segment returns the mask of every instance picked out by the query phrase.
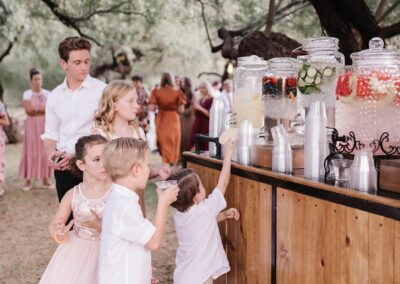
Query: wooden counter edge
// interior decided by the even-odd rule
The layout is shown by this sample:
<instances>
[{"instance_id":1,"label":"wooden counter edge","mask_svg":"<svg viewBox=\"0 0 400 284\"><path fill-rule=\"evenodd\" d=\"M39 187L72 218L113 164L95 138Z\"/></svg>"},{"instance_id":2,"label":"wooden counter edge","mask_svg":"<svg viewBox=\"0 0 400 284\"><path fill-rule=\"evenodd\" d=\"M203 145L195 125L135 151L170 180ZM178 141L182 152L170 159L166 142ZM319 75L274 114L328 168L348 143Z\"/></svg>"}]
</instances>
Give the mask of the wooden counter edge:
<instances>
[{"instance_id":1,"label":"wooden counter edge","mask_svg":"<svg viewBox=\"0 0 400 284\"><path fill-rule=\"evenodd\" d=\"M256 168L257 167L243 165L232 162L232 167L245 171L259 174L279 180L284 181L291 182L311 187L316 188L335 193L369 201L396 208L400 208L400 200L392 199L392 198L375 195L373 194L363 193L352 189L339 187L310 180L304 179L303 177L287 175L274 172L266 169ZM191 158L199 159L213 163L222 165L222 160L220 160L203 155L190 152L184 152L182 156L193 157Z\"/></svg>"}]
</instances>

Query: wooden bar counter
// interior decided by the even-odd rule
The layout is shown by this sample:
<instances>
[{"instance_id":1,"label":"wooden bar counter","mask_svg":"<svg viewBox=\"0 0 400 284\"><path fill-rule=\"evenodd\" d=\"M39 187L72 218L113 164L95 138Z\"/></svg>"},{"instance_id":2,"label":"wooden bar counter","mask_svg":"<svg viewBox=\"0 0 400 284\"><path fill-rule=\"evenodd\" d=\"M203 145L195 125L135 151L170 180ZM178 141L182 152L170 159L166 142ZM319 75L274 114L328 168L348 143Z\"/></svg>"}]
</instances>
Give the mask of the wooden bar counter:
<instances>
[{"instance_id":1,"label":"wooden bar counter","mask_svg":"<svg viewBox=\"0 0 400 284\"><path fill-rule=\"evenodd\" d=\"M235 207L240 211L241 217L239 221L228 220L220 224L221 234L232 271L213 282L230 284L283 283L400 283L400 194L392 194L385 196L381 194L367 194L345 188L308 180L299 175L287 175L275 173L269 170L233 163L231 179L226 195L228 208ZM196 170L207 189L212 190L216 185L222 165L222 161L193 153L185 152L184 159L186 167Z\"/></svg>"}]
</instances>

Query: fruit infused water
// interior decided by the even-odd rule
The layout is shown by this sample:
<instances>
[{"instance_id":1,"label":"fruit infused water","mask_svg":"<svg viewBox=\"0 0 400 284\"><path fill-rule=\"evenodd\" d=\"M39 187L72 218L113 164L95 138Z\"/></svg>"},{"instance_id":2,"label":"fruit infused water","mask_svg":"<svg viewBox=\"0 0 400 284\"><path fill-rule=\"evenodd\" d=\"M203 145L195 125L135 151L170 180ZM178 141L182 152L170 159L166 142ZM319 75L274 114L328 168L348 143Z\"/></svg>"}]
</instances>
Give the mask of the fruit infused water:
<instances>
[{"instance_id":1,"label":"fruit infused water","mask_svg":"<svg viewBox=\"0 0 400 284\"><path fill-rule=\"evenodd\" d=\"M325 103L328 121L328 126L334 127L335 123L335 95L336 83L338 75L338 71L344 66L344 55L338 51L338 39L331 37L306 38L303 42L302 49L308 54L299 56L297 57L302 63L297 75L298 84L298 88L301 94L302 106L308 111L309 108L314 102L319 101Z\"/></svg>"}]
</instances>

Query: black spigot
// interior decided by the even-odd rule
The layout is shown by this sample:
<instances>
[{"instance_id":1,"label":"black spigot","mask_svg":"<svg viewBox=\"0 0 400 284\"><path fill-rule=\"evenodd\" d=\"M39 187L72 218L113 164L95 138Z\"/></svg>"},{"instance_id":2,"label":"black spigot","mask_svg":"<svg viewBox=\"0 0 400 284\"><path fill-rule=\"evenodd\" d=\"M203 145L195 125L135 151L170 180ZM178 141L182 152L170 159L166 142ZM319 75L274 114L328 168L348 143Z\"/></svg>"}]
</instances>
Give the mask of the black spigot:
<instances>
[{"instance_id":1,"label":"black spigot","mask_svg":"<svg viewBox=\"0 0 400 284\"><path fill-rule=\"evenodd\" d=\"M216 153L215 158L220 159L221 159L221 145L219 142L219 137L211 137L207 135L203 134L196 134L195 137L195 152L196 154L200 154L201 150L200 149L200 145L202 141L212 142L216 144Z\"/></svg>"}]
</instances>

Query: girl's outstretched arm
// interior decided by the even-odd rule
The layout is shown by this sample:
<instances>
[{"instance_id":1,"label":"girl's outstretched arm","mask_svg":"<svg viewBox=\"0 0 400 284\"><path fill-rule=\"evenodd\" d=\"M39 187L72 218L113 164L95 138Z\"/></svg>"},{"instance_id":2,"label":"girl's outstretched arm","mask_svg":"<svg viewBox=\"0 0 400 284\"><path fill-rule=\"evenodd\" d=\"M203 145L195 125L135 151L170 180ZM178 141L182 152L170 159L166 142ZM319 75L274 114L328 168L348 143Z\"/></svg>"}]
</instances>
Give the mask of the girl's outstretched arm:
<instances>
[{"instance_id":1,"label":"girl's outstretched arm","mask_svg":"<svg viewBox=\"0 0 400 284\"><path fill-rule=\"evenodd\" d=\"M66 223L72 211L72 205L73 189L70 189L64 196L61 201L58 209L55 215L49 225L48 230L51 237L58 243L62 243L67 239L68 233L73 224L72 220L68 225Z\"/></svg>"}]
</instances>

